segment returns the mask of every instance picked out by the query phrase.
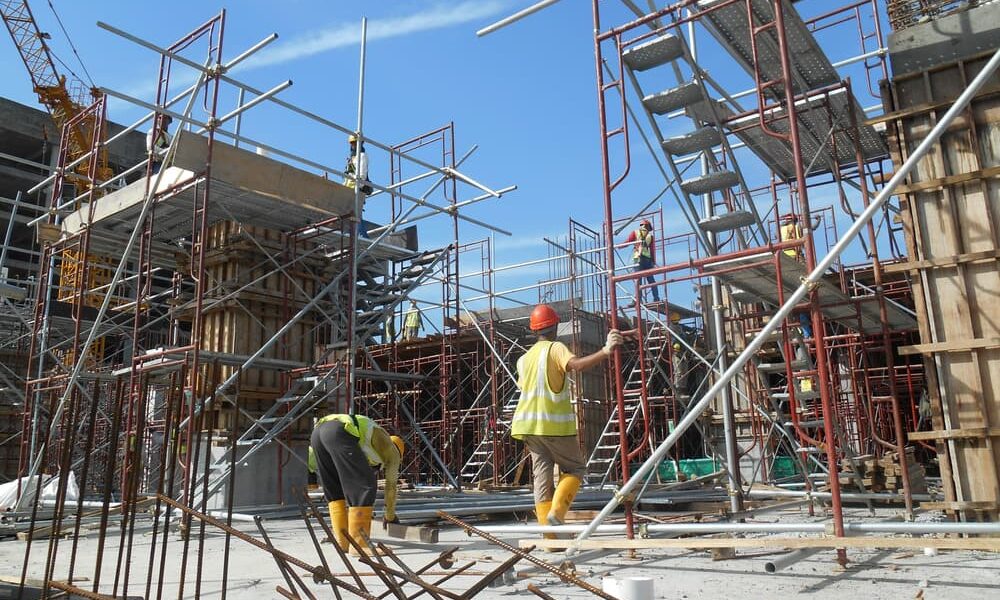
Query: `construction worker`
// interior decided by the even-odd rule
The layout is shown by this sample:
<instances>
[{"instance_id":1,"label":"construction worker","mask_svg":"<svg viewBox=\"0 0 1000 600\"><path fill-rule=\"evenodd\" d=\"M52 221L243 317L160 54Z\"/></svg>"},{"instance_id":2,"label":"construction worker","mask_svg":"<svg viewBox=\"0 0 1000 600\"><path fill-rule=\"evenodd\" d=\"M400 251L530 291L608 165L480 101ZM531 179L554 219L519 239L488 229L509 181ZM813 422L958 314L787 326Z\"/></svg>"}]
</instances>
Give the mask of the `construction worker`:
<instances>
[{"instance_id":1,"label":"construction worker","mask_svg":"<svg viewBox=\"0 0 1000 600\"><path fill-rule=\"evenodd\" d=\"M396 336L395 315L395 311L388 311L388 313L385 320L383 332L383 343L387 344L393 342Z\"/></svg>"},{"instance_id":2,"label":"construction worker","mask_svg":"<svg viewBox=\"0 0 1000 600\"><path fill-rule=\"evenodd\" d=\"M404 318L404 340L413 340L417 338L419 332L422 328L423 322L421 312L417 306L416 301L411 300L407 311Z\"/></svg>"},{"instance_id":3,"label":"construction worker","mask_svg":"<svg viewBox=\"0 0 1000 600\"><path fill-rule=\"evenodd\" d=\"M147 133L146 138L146 143L147 153L152 157L152 173L155 174L159 172L164 161L171 142L171 137L168 130L173 118L169 115L161 115L154 119L154 124Z\"/></svg>"},{"instance_id":4,"label":"construction worker","mask_svg":"<svg viewBox=\"0 0 1000 600\"><path fill-rule=\"evenodd\" d=\"M380 465L384 469L385 485L385 511L383 517L386 523L396 521L397 481L405 445L401 438L390 435L370 418L361 415L329 414L318 420L312 434L308 461L310 471L318 470L320 481L328 504L335 541L341 549L356 552L348 543L347 535L364 548L364 538L370 535L372 515L377 491L377 469Z\"/></svg>"},{"instance_id":5,"label":"construction worker","mask_svg":"<svg viewBox=\"0 0 1000 600\"><path fill-rule=\"evenodd\" d=\"M358 137L352 133L348 139L350 151L345 169L344 185L353 190L360 184L360 207L358 213L358 235L367 239L367 230L362 219L365 200L367 195L373 191L368 179L368 160L363 142L359 143Z\"/></svg>"},{"instance_id":6,"label":"construction worker","mask_svg":"<svg viewBox=\"0 0 1000 600\"><path fill-rule=\"evenodd\" d=\"M581 358L577 357L562 343L555 340L559 316L549 305L539 304L532 310L529 326L539 339L517 362L518 384L521 394L512 418L511 431L512 438L523 441L531 456L533 472L533 490L538 523L544 525L561 525L585 476L586 464L577 439L577 419L566 377L567 371L580 372L601 364L622 341L622 335L616 330L609 331L602 350ZM553 480L553 467L556 463L562 473L556 486Z\"/></svg>"},{"instance_id":7,"label":"construction worker","mask_svg":"<svg viewBox=\"0 0 1000 600\"><path fill-rule=\"evenodd\" d=\"M799 223L798 215L789 212L781 217L781 225L779 229L779 237L782 242L786 241L799 240L803 238L803 231ZM803 251L801 246L796 248L788 248L783 251L787 256L800 260L803 258ZM817 215L814 219L812 225L812 229L818 228L821 218Z\"/></svg>"},{"instance_id":8,"label":"construction worker","mask_svg":"<svg viewBox=\"0 0 1000 600\"><path fill-rule=\"evenodd\" d=\"M654 238L652 232L652 223L647 219L643 219L638 230L631 232L626 242L634 244L633 254L634 272L642 272L655 267L655 257ZM651 285L657 283L653 276L644 277L640 276L637 284L641 286L645 279ZM651 289L654 302L659 302L658 286L652 285ZM641 294L636 295L641 298Z\"/></svg>"}]
</instances>

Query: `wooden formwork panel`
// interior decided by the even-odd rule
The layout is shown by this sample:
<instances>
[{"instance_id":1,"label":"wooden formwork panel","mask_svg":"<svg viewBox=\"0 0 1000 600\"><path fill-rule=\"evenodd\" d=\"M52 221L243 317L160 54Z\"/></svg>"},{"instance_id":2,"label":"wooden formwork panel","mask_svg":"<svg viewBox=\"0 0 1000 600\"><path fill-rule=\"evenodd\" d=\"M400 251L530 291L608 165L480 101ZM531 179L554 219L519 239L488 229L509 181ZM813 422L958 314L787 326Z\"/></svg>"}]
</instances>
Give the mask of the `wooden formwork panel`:
<instances>
[{"instance_id":1,"label":"wooden formwork panel","mask_svg":"<svg viewBox=\"0 0 1000 600\"><path fill-rule=\"evenodd\" d=\"M956 507L968 506L967 517L996 520L1000 514L1000 307L1000 179L1000 76L995 75L922 160L899 191L909 259L906 265L912 281L922 343L901 348L901 354L922 354L928 376L933 432L920 432L919 439L935 439L947 498ZM894 163L902 164L986 62L986 57L944 65L922 73L896 78L883 88Z\"/></svg>"},{"instance_id":2,"label":"wooden formwork panel","mask_svg":"<svg viewBox=\"0 0 1000 600\"><path fill-rule=\"evenodd\" d=\"M204 297L202 350L244 356L252 355L295 315L333 275L331 262L318 253L280 271L277 266L313 249L313 245L298 242L293 249L283 234L266 228L225 221L210 225L206 241L205 269L209 291ZM241 409L259 417L289 386L288 376L280 370L252 368L242 373L239 384ZM261 357L305 364L312 364L315 345L319 342L316 329L320 315L316 312L297 321L282 339ZM216 416L216 427L225 430L235 427L238 431L247 426L246 418L222 409ZM238 368L231 365L219 365L219 380L225 380ZM292 432L302 429L297 425Z\"/></svg>"}]
</instances>

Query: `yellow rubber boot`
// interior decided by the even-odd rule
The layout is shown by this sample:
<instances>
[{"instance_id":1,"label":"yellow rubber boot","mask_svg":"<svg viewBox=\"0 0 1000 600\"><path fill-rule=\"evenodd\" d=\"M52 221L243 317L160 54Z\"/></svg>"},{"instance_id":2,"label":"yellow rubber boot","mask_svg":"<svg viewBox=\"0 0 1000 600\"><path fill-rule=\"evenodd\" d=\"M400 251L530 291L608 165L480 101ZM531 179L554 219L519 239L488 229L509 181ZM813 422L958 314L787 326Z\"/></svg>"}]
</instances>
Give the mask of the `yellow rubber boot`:
<instances>
[{"instance_id":1,"label":"yellow rubber boot","mask_svg":"<svg viewBox=\"0 0 1000 600\"><path fill-rule=\"evenodd\" d=\"M348 550L347 534L348 526L348 511L346 501L342 499L328 503L332 530L334 535L334 542L343 550Z\"/></svg>"},{"instance_id":2,"label":"yellow rubber boot","mask_svg":"<svg viewBox=\"0 0 1000 600\"><path fill-rule=\"evenodd\" d=\"M352 540L367 551L368 553L371 549L364 540L370 536L373 507L368 506L364 507L349 507L348 532ZM350 548L350 553L355 554L359 554L352 544Z\"/></svg>"},{"instance_id":3,"label":"yellow rubber boot","mask_svg":"<svg viewBox=\"0 0 1000 600\"><path fill-rule=\"evenodd\" d=\"M573 501L582 483L581 478L571 475L563 475L560 479L559 483L556 488L552 503L552 508L547 517L548 524L553 525L562 525Z\"/></svg>"},{"instance_id":4,"label":"yellow rubber boot","mask_svg":"<svg viewBox=\"0 0 1000 600\"><path fill-rule=\"evenodd\" d=\"M552 501L536 502L536 515L539 525L548 525L548 516L551 510L552 505ZM554 534L548 533L542 535L546 539L555 539Z\"/></svg>"}]
</instances>

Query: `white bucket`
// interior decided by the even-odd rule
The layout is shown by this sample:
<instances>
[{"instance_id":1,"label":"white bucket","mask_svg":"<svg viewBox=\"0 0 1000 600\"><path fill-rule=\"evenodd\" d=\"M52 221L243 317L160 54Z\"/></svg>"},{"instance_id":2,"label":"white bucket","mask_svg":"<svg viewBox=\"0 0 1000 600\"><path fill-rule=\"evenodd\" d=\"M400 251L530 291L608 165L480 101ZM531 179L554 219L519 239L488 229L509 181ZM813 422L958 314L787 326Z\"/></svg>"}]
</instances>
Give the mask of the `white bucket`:
<instances>
[{"instance_id":1,"label":"white bucket","mask_svg":"<svg viewBox=\"0 0 1000 600\"><path fill-rule=\"evenodd\" d=\"M644 577L635 577L621 578L605 577L602 581L602 591L606 592L616 597L620 600L654 600L654 582L652 578Z\"/></svg>"}]
</instances>

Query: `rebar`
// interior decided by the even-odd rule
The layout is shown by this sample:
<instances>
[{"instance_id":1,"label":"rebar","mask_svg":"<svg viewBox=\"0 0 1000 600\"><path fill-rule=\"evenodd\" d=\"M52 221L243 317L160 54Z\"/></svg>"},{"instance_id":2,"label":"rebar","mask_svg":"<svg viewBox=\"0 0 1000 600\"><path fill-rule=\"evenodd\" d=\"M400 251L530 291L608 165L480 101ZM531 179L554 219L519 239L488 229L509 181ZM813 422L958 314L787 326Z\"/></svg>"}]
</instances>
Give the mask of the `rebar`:
<instances>
[{"instance_id":1,"label":"rebar","mask_svg":"<svg viewBox=\"0 0 1000 600\"><path fill-rule=\"evenodd\" d=\"M557 576L565 583L570 583L606 600L617 600L615 597L572 574L532 555L528 552L507 543L478 528L463 521L443 511L438 511L438 516L460 527L467 532L476 534L490 543L516 555L542 569Z\"/></svg>"}]
</instances>

